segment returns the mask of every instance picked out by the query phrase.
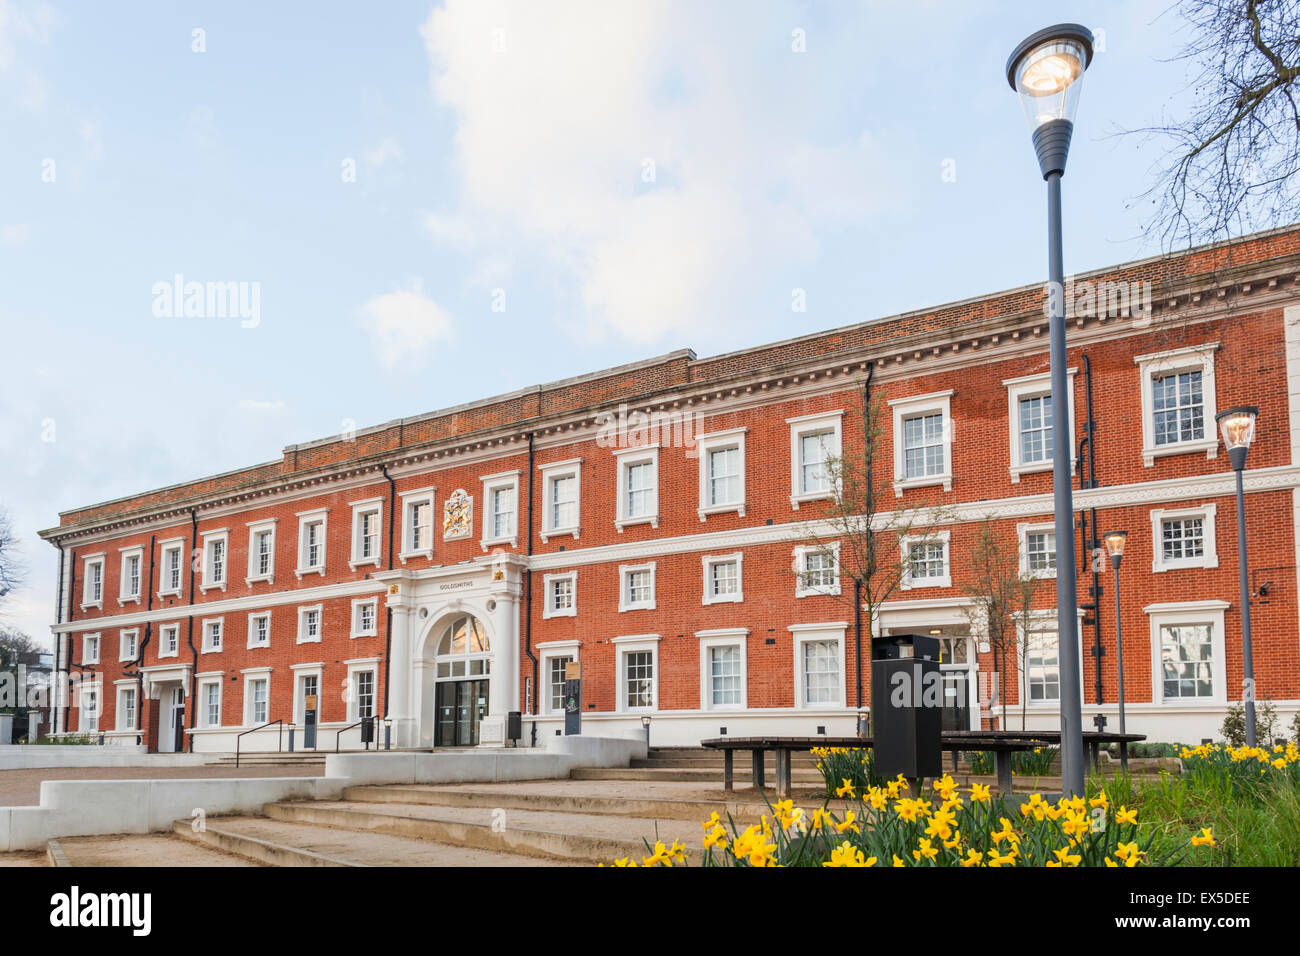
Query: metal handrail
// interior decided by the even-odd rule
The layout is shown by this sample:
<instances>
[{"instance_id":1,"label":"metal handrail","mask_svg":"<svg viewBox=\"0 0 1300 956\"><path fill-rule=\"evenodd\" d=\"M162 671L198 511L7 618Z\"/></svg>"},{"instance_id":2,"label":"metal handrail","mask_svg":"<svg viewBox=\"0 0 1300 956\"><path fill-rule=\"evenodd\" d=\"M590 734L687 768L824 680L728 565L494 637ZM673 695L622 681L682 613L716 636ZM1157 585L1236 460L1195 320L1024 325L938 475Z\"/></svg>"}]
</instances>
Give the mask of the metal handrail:
<instances>
[{"instance_id":1,"label":"metal handrail","mask_svg":"<svg viewBox=\"0 0 1300 956\"><path fill-rule=\"evenodd\" d=\"M278 748L277 752L283 752L283 741L284 719L277 719L264 724L239 733L236 738L236 768L239 768L241 741L242 737L248 734L272 725L279 725L278 732Z\"/></svg>"},{"instance_id":2,"label":"metal handrail","mask_svg":"<svg viewBox=\"0 0 1300 956\"><path fill-rule=\"evenodd\" d=\"M349 730L360 726L367 721L376 721L375 717L362 718L352 724L340 729L336 732L336 754L340 753L341 736L345 732ZM367 742L365 748L368 752L369 748L369 743Z\"/></svg>"}]
</instances>

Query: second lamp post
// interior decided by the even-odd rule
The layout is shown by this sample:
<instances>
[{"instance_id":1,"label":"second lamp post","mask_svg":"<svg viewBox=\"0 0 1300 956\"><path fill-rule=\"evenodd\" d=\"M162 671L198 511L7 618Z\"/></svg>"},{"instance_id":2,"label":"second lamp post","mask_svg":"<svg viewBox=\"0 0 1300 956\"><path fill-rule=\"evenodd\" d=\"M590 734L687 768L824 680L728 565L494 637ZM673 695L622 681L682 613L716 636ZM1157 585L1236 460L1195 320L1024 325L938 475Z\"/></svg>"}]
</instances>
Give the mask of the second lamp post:
<instances>
[{"instance_id":1,"label":"second lamp post","mask_svg":"<svg viewBox=\"0 0 1300 956\"><path fill-rule=\"evenodd\" d=\"M1107 533L1104 537L1114 571L1115 589L1117 662L1117 688L1119 733L1123 736L1126 732L1124 677L1122 635L1122 621L1119 571L1125 548L1128 532L1122 530ZM1122 741L1120 745L1121 763L1124 770L1128 769L1127 743Z\"/></svg>"}]
</instances>

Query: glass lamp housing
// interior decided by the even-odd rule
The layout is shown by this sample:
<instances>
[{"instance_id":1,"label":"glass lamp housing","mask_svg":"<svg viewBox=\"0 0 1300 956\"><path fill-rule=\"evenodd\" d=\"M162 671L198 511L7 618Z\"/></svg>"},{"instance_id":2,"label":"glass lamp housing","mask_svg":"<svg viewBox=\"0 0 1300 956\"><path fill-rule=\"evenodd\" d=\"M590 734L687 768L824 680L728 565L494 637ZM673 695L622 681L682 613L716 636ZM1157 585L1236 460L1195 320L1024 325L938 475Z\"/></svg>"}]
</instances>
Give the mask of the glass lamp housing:
<instances>
[{"instance_id":1,"label":"glass lamp housing","mask_svg":"<svg viewBox=\"0 0 1300 956\"><path fill-rule=\"evenodd\" d=\"M1248 449L1253 441L1258 410L1256 407L1243 406L1229 409L1220 413L1217 417L1225 446L1228 451L1240 448Z\"/></svg>"},{"instance_id":2,"label":"glass lamp housing","mask_svg":"<svg viewBox=\"0 0 1300 956\"><path fill-rule=\"evenodd\" d=\"M1044 125L1059 120L1073 123L1078 104L1083 76L1092 58L1092 34L1087 28L1077 24L1061 24L1037 32L1024 40L1012 54L1007 65L1007 79L1019 96L1031 134Z\"/></svg>"},{"instance_id":3,"label":"glass lamp housing","mask_svg":"<svg viewBox=\"0 0 1300 956\"><path fill-rule=\"evenodd\" d=\"M1108 533L1104 536L1106 545L1109 555L1113 558L1123 557L1128 531L1117 531Z\"/></svg>"}]
</instances>

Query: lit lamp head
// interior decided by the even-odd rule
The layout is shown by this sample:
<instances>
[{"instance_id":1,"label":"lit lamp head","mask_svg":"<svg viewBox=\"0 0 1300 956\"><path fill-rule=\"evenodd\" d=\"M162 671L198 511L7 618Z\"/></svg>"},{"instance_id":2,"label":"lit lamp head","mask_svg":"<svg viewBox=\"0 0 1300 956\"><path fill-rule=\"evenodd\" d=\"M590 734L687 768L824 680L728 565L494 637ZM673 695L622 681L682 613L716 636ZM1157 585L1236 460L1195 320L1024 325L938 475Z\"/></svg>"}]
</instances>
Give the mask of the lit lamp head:
<instances>
[{"instance_id":1,"label":"lit lamp head","mask_svg":"<svg viewBox=\"0 0 1300 956\"><path fill-rule=\"evenodd\" d=\"M1252 406L1240 406L1221 411L1216 417L1233 470L1241 471L1244 467L1248 450L1254 438L1256 420L1260 409Z\"/></svg>"},{"instance_id":2,"label":"lit lamp head","mask_svg":"<svg viewBox=\"0 0 1300 956\"><path fill-rule=\"evenodd\" d=\"M641 718L641 722L644 727L649 727L651 720L649 715L643 715Z\"/></svg>"},{"instance_id":3,"label":"lit lamp head","mask_svg":"<svg viewBox=\"0 0 1300 956\"><path fill-rule=\"evenodd\" d=\"M1093 35L1083 25L1066 23L1040 30L1019 43L1007 62L1006 73L1009 84L1018 94L1028 122L1042 173L1045 179L1053 173L1064 173L1083 76L1093 56Z\"/></svg>"},{"instance_id":4,"label":"lit lamp head","mask_svg":"<svg viewBox=\"0 0 1300 956\"><path fill-rule=\"evenodd\" d=\"M1128 531L1121 530L1108 533L1103 537L1114 568L1118 569L1124 553Z\"/></svg>"}]
</instances>

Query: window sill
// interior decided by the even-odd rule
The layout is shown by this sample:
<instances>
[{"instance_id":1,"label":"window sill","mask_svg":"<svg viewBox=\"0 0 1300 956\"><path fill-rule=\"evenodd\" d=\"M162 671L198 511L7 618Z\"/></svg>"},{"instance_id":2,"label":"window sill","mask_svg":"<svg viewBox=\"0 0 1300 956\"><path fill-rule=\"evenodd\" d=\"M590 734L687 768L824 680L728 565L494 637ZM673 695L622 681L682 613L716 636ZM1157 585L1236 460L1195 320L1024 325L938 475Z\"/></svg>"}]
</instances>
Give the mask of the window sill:
<instances>
[{"instance_id":1,"label":"window sill","mask_svg":"<svg viewBox=\"0 0 1300 956\"><path fill-rule=\"evenodd\" d=\"M200 584L200 592L203 593L214 590L226 591L226 585L224 581L219 583L207 584Z\"/></svg>"},{"instance_id":2,"label":"window sill","mask_svg":"<svg viewBox=\"0 0 1300 956\"><path fill-rule=\"evenodd\" d=\"M130 597L120 597L117 601L119 607L123 607L129 604L133 604L140 605L140 598L137 596L132 596Z\"/></svg>"},{"instance_id":3,"label":"window sill","mask_svg":"<svg viewBox=\"0 0 1300 956\"><path fill-rule=\"evenodd\" d=\"M943 576L903 582L900 583L900 589L905 590L917 590L937 588L952 588L951 576Z\"/></svg>"},{"instance_id":4,"label":"window sill","mask_svg":"<svg viewBox=\"0 0 1300 956\"><path fill-rule=\"evenodd\" d=\"M376 557L371 559L355 560L349 561L350 570L355 571L361 567L373 566L377 568L381 566L380 558Z\"/></svg>"},{"instance_id":5,"label":"window sill","mask_svg":"<svg viewBox=\"0 0 1300 956\"><path fill-rule=\"evenodd\" d=\"M701 605L706 606L724 604L740 604L744 602L743 593L738 593L734 595L714 596L703 596Z\"/></svg>"},{"instance_id":6,"label":"window sill","mask_svg":"<svg viewBox=\"0 0 1300 956\"><path fill-rule=\"evenodd\" d=\"M324 577L325 573L325 569L324 566L313 568L306 568L296 569L295 573L298 579L300 580L306 576L316 574Z\"/></svg>"},{"instance_id":7,"label":"window sill","mask_svg":"<svg viewBox=\"0 0 1300 956\"><path fill-rule=\"evenodd\" d=\"M552 611L543 609L543 619L566 618L573 618L577 617L576 608L567 608L569 609L556 610Z\"/></svg>"},{"instance_id":8,"label":"window sill","mask_svg":"<svg viewBox=\"0 0 1300 956\"><path fill-rule=\"evenodd\" d=\"M158 657L160 659L165 659L178 658L179 654L177 650L172 652L159 652Z\"/></svg>"},{"instance_id":9,"label":"window sill","mask_svg":"<svg viewBox=\"0 0 1300 956\"><path fill-rule=\"evenodd\" d=\"M659 526L659 516L657 513L653 515L640 516L633 518L620 518L615 520L616 528L620 534L627 527L638 525L648 524L656 530Z\"/></svg>"},{"instance_id":10,"label":"window sill","mask_svg":"<svg viewBox=\"0 0 1300 956\"><path fill-rule=\"evenodd\" d=\"M952 488L952 477L950 473L945 475L927 476L919 478L905 479L894 479L893 486L896 497L902 497L905 491L918 488L942 486L944 492L950 492Z\"/></svg>"},{"instance_id":11,"label":"window sill","mask_svg":"<svg viewBox=\"0 0 1300 956\"><path fill-rule=\"evenodd\" d=\"M795 596L797 599L817 596L831 596L833 597L841 595L841 588L837 586L832 588L818 588L802 590L797 590Z\"/></svg>"},{"instance_id":12,"label":"window sill","mask_svg":"<svg viewBox=\"0 0 1300 956\"><path fill-rule=\"evenodd\" d=\"M212 654L221 653L222 649L219 647L215 648L208 647L201 649L200 654Z\"/></svg>"},{"instance_id":13,"label":"window sill","mask_svg":"<svg viewBox=\"0 0 1300 956\"><path fill-rule=\"evenodd\" d=\"M518 540L517 536L484 539L480 540L481 551L486 552L490 547L499 546L507 546L513 548L518 547Z\"/></svg>"},{"instance_id":14,"label":"window sill","mask_svg":"<svg viewBox=\"0 0 1300 956\"><path fill-rule=\"evenodd\" d=\"M1217 558L1213 560L1198 559L1191 561L1153 562L1152 573L1161 573L1178 570L1201 569L1214 569L1220 567Z\"/></svg>"},{"instance_id":15,"label":"window sill","mask_svg":"<svg viewBox=\"0 0 1300 956\"><path fill-rule=\"evenodd\" d=\"M161 600L170 597L179 597L182 592L178 589L157 592L157 597Z\"/></svg>"},{"instance_id":16,"label":"window sill","mask_svg":"<svg viewBox=\"0 0 1300 956\"><path fill-rule=\"evenodd\" d=\"M793 510L799 510L801 503L823 500L833 500L834 494L830 490L822 492L804 493L790 495L790 500Z\"/></svg>"},{"instance_id":17,"label":"window sill","mask_svg":"<svg viewBox=\"0 0 1300 956\"><path fill-rule=\"evenodd\" d=\"M408 560L420 557L430 560L433 558L433 549L422 549L411 551L402 551L398 556L401 563L405 564Z\"/></svg>"},{"instance_id":18,"label":"window sill","mask_svg":"<svg viewBox=\"0 0 1300 956\"><path fill-rule=\"evenodd\" d=\"M1048 473L1052 471L1054 466L1052 462L1044 462L1021 465L1012 465L1009 469L1010 479L1012 483L1019 483L1022 476L1027 474ZM1074 473L1073 461L1071 464L1071 473Z\"/></svg>"},{"instance_id":19,"label":"window sill","mask_svg":"<svg viewBox=\"0 0 1300 956\"><path fill-rule=\"evenodd\" d=\"M267 583L273 585L274 579L273 575L258 575L254 576L250 576L245 579L246 585L250 586L256 583Z\"/></svg>"},{"instance_id":20,"label":"window sill","mask_svg":"<svg viewBox=\"0 0 1300 956\"><path fill-rule=\"evenodd\" d=\"M539 531L539 536L543 543L547 543L550 538L571 535L575 540L578 539L580 532L580 526L575 526L571 527L558 528Z\"/></svg>"},{"instance_id":21,"label":"window sill","mask_svg":"<svg viewBox=\"0 0 1300 956\"><path fill-rule=\"evenodd\" d=\"M1153 467L1155 458L1184 454L1190 454L1204 452L1207 460L1212 460L1217 457L1218 441L1217 437L1213 439L1207 439L1190 442L1178 443L1148 447L1142 449L1143 462L1145 467Z\"/></svg>"},{"instance_id":22,"label":"window sill","mask_svg":"<svg viewBox=\"0 0 1300 956\"><path fill-rule=\"evenodd\" d=\"M372 637L376 637L378 636L377 632L371 631L373 632L359 632L350 634L350 639L354 639Z\"/></svg>"},{"instance_id":23,"label":"window sill","mask_svg":"<svg viewBox=\"0 0 1300 956\"><path fill-rule=\"evenodd\" d=\"M102 601L98 602L84 603L79 606L82 611L93 609L102 610Z\"/></svg>"},{"instance_id":24,"label":"window sill","mask_svg":"<svg viewBox=\"0 0 1300 956\"><path fill-rule=\"evenodd\" d=\"M697 513L700 521L705 522L708 516L730 513L735 513L740 517L745 517L746 511L746 506L743 501L738 503L722 505L714 505L697 509Z\"/></svg>"},{"instance_id":25,"label":"window sill","mask_svg":"<svg viewBox=\"0 0 1300 956\"><path fill-rule=\"evenodd\" d=\"M300 637L296 638L296 644L300 644L321 643L322 638L318 636L314 638L308 638Z\"/></svg>"},{"instance_id":26,"label":"window sill","mask_svg":"<svg viewBox=\"0 0 1300 956\"><path fill-rule=\"evenodd\" d=\"M269 649L270 645L268 641L267 643L247 643L246 648L250 650L255 649Z\"/></svg>"},{"instance_id":27,"label":"window sill","mask_svg":"<svg viewBox=\"0 0 1300 956\"><path fill-rule=\"evenodd\" d=\"M619 613L646 610L656 610L656 603L652 601L650 602L626 605L620 605L619 609Z\"/></svg>"}]
</instances>

